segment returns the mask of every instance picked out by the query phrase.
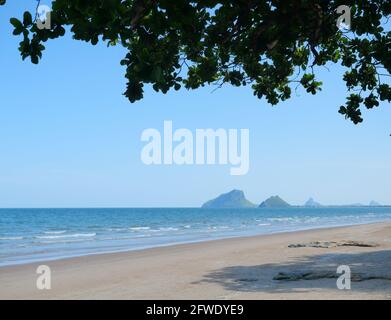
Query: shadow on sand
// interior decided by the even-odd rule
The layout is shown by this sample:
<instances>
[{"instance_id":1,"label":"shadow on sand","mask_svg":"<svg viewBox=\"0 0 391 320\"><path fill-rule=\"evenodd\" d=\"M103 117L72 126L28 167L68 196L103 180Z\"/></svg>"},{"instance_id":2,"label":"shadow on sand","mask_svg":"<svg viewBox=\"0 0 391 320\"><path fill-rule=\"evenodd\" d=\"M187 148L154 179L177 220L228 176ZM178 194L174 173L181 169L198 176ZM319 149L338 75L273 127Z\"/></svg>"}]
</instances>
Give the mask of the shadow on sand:
<instances>
[{"instance_id":1,"label":"shadow on sand","mask_svg":"<svg viewBox=\"0 0 391 320\"><path fill-rule=\"evenodd\" d=\"M391 250L380 250L378 251L355 253L341 253L323 254L297 259L285 264L267 264L247 266L233 266L216 270L206 275L200 282L214 283L222 286L227 290L246 292L259 292L280 293L299 292L305 289L311 288L311 290L324 289L337 289L336 282L339 275L336 268L341 265L347 265L351 268L352 278L352 290L359 290L363 292L378 292L391 293ZM282 275L288 275L285 279ZM289 276L293 276L290 278L295 280L289 280ZM277 281L276 278L283 278Z\"/></svg>"}]
</instances>

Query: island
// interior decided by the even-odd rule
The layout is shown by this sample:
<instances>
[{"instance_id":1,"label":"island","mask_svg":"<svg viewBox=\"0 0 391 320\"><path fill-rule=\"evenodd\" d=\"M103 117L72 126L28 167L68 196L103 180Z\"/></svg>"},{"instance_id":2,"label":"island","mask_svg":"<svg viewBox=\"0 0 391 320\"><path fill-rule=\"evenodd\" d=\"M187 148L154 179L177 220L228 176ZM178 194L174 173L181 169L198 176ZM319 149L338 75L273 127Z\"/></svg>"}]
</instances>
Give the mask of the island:
<instances>
[{"instance_id":1,"label":"island","mask_svg":"<svg viewBox=\"0 0 391 320\"><path fill-rule=\"evenodd\" d=\"M202 208L254 208L257 206L246 199L243 191L235 189L227 193L223 194L222 194L216 198L211 200L207 202L202 205Z\"/></svg>"},{"instance_id":2,"label":"island","mask_svg":"<svg viewBox=\"0 0 391 320\"><path fill-rule=\"evenodd\" d=\"M259 206L259 208L284 208L291 207L291 205L282 199L277 195L275 196L273 196L262 202Z\"/></svg>"},{"instance_id":3,"label":"island","mask_svg":"<svg viewBox=\"0 0 391 320\"><path fill-rule=\"evenodd\" d=\"M304 207L317 208L322 207L322 205L314 200L313 198L309 198L309 199L304 205Z\"/></svg>"}]
</instances>

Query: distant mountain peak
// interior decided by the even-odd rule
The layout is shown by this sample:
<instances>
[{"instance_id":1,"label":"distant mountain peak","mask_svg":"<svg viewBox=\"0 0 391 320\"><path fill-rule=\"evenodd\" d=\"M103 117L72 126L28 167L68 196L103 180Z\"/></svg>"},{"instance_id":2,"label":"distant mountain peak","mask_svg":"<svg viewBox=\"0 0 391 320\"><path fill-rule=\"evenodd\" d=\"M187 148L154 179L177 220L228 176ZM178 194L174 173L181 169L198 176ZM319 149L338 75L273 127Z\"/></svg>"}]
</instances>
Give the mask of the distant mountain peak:
<instances>
[{"instance_id":1,"label":"distant mountain peak","mask_svg":"<svg viewBox=\"0 0 391 320\"><path fill-rule=\"evenodd\" d=\"M282 208L289 207L292 206L277 195L269 198L262 202L259 206L261 208Z\"/></svg>"},{"instance_id":2,"label":"distant mountain peak","mask_svg":"<svg viewBox=\"0 0 391 320\"><path fill-rule=\"evenodd\" d=\"M242 190L234 189L233 190L225 194L236 195L237 195L241 197L244 197L244 192Z\"/></svg>"},{"instance_id":3,"label":"distant mountain peak","mask_svg":"<svg viewBox=\"0 0 391 320\"><path fill-rule=\"evenodd\" d=\"M311 196L304 205L306 207L321 207L322 205L314 200Z\"/></svg>"},{"instance_id":4,"label":"distant mountain peak","mask_svg":"<svg viewBox=\"0 0 391 320\"><path fill-rule=\"evenodd\" d=\"M202 205L202 208L247 208L256 207L256 205L255 205L246 199L243 191L235 189L227 193L222 194L216 198L211 200L207 202Z\"/></svg>"}]
</instances>

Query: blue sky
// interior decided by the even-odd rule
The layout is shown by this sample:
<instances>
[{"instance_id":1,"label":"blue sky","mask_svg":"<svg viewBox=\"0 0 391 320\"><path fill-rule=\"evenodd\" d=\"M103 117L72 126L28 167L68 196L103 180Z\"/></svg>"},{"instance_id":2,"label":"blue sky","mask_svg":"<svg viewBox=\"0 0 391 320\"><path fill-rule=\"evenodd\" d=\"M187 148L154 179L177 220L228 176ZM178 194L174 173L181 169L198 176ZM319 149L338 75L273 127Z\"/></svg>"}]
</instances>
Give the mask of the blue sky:
<instances>
[{"instance_id":1,"label":"blue sky","mask_svg":"<svg viewBox=\"0 0 391 320\"><path fill-rule=\"evenodd\" d=\"M301 90L289 101L273 107L253 96L250 88L235 88L228 86L213 92L214 87L207 87L199 90L174 92L164 95L147 90L143 101L131 105L122 94L125 88L124 68L118 63L125 54L122 48L108 48L103 44L94 47L85 43L73 41L68 33L64 38L47 43L42 61L37 66L22 60L17 49L20 38L13 36L9 18L13 16L21 17L24 10L33 8L36 2L31 0L31 4L12 1L0 9L0 95L0 207L141 207L198 206L207 200L235 188L244 190L249 200L259 203L267 197L278 194L292 204L301 204L311 197L324 204L366 203L373 199L382 203L391 203L391 144L390 105L385 103L375 110L364 112L365 120L363 124L355 126L338 114L338 106L344 103L346 92L339 67L333 66L320 72L324 84L323 92L313 97ZM145 166L139 158L143 144L140 140L141 132L148 127L162 129L164 120L173 120L174 129L187 128L193 131L197 128L250 128L250 172L244 176L229 176L229 166Z\"/></svg>"}]
</instances>

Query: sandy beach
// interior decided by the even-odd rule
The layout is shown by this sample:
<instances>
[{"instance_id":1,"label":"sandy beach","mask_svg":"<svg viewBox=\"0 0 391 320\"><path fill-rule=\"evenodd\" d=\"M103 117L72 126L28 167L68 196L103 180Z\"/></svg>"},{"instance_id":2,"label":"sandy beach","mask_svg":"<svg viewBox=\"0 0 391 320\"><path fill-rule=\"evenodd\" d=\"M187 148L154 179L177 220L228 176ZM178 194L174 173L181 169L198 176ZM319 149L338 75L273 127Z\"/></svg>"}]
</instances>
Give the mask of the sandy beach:
<instances>
[{"instance_id":1,"label":"sandy beach","mask_svg":"<svg viewBox=\"0 0 391 320\"><path fill-rule=\"evenodd\" d=\"M211 241L199 243L170 246L122 253L103 254L0 268L0 299L391 299L391 222L356 226L322 229ZM36 268L43 263L51 268L51 290L38 290L36 286L37 275ZM336 285L338 276L336 272L339 265L348 265L352 272L351 290L339 290Z\"/></svg>"}]
</instances>

